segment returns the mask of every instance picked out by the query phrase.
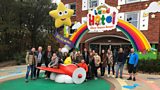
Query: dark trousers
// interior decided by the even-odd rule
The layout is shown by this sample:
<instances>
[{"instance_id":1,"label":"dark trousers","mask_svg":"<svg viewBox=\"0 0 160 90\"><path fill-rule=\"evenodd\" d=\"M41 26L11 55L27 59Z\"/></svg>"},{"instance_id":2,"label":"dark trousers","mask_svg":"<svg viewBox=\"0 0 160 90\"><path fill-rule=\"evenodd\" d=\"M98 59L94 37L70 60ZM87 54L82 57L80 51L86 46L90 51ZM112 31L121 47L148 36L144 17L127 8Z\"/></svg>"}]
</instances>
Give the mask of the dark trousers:
<instances>
[{"instance_id":1,"label":"dark trousers","mask_svg":"<svg viewBox=\"0 0 160 90\"><path fill-rule=\"evenodd\" d=\"M40 69L36 69L36 73L38 79L39 77ZM43 63L39 63L38 62L37 67L41 67L41 64Z\"/></svg>"},{"instance_id":2,"label":"dark trousers","mask_svg":"<svg viewBox=\"0 0 160 90\"><path fill-rule=\"evenodd\" d=\"M114 71L114 65L111 67L109 63L108 65L108 74L110 74L110 67L111 69L112 67L112 72L114 76L115 69Z\"/></svg>"},{"instance_id":3,"label":"dark trousers","mask_svg":"<svg viewBox=\"0 0 160 90\"><path fill-rule=\"evenodd\" d=\"M45 70L45 74L48 79L50 76L50 72L46 71ZM45 62L45 66L48 67L49 62Z\"/></svg>"},{"instance_id":4,"label":"dark trousers","mask_svg":"<svg viewBox=\"0 0 160 90\"><path fill-rule=\"evenodd\" d=\"M98 77L98 74L97 69L100 67L95 67L94 69L94 73L95 77Z\"/></svg>"},{"instance_id":5,"label":"dark trousers","mask_svg":"<svg viewBox=\"0 0 160 90\"><path fill-rule=\"evenodd\" d=\"M36 76L34 72L35 70L35 65L29 65L28 67L27 65L27 70L25 79L28 79L28 77L31 70L31 79Z\"/></svg>"},{"instance_id":6,"label":"dark trousers","mask_svg":"<svg viewBox=\"0 0 160 90\"><path fill-rule=\"evenodd\" d=\"M101 66L101 70L100 68L101 72L101 76L104 76L105 72L105 67Z\"/></svg>"}]
</instances>

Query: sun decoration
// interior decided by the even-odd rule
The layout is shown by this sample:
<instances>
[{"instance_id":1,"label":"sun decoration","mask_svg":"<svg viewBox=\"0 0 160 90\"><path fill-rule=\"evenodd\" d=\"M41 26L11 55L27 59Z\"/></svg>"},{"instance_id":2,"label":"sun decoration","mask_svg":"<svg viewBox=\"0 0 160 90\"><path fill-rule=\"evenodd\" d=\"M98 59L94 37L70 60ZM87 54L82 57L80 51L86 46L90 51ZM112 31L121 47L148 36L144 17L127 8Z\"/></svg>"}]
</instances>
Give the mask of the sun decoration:
<instances>
[{"instance_id":1,"label":"sun decoration","mask_svg":"<svg viewBox=\"0 0 160 90\"><path fill-rule=\"evenodd\" d=\"M51 17L55 18L55 27L58 28L62 26L62 25L71 26L71 21L70 17L73 15L74 11L74 10L69 9L65 7L65 6L61 1L58 5L57 9L55 10L50 11L49 14Z\"/></svg>"}]
</instances>

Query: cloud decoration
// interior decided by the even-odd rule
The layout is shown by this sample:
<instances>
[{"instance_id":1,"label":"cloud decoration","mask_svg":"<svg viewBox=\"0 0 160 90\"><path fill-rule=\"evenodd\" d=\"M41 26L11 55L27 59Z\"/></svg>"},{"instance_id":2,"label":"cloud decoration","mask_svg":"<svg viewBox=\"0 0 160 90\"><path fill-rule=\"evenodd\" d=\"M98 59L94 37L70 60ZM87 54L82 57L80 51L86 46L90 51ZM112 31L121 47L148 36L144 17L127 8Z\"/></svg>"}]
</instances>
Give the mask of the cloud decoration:
<instances>
[{"instance_id":1,"label":"cloud decoration","mask_svg":"<svg viewBox=\"0 0 160 90\"><path fill-rule=\"evenodd\" d=\"M153 13L160 12L160 2L152 2L152 4L151 2L149 6L145 11L149 13Z\"/></svg>"},{"instance_id":2,"label":"cloud decoration","mask_svg":"<svg viewBox=\"0 0 160 90\"><path fill-rule=\"evenodd\" d=\"M75 23L72 27L72 29L78 29L82 24L79 22Z\"/></svg>"}]
</instances>

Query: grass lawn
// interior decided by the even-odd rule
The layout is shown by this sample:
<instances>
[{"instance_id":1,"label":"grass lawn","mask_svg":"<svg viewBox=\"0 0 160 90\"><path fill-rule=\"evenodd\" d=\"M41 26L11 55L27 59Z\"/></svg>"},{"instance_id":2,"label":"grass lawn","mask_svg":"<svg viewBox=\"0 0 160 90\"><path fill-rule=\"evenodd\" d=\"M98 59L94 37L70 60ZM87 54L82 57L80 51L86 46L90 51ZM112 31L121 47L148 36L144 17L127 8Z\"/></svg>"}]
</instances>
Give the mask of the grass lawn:
<instances>
[{"instance_id":1,"label":"grass lawn","mask_svg":"<svg viewBox=\"0 0 160 90\"><path fill-rule=\"evenodd\" d=\"M110 84L104 80L103 79L93 80L87 80L89 81L82 83L84 84L77 84L79 85L73 84L60 84L50 80L40 79L32 81L31 80L27 83L24 82L24 78L20 78L18 79L12 80L1 83L0 84L0 90L110 90Z\"/></svg>"}]
</instances>

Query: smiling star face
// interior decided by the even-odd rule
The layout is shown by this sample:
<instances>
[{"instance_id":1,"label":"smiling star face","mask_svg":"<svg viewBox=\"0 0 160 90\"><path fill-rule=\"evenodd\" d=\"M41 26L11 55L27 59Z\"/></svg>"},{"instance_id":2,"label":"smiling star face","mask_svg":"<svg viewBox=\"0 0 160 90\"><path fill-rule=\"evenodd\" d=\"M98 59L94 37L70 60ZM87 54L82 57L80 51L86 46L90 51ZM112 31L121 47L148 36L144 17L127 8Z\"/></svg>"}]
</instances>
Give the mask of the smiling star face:
<instances>
[{"instance_id":1,"label":"smiling star face","mask_svg":"<svg viewBox=\"0 0 160 90\"><path fill-rule=\"evenodd\" d=\"M49 15L54 18L55 18L55 27L58 28L62 26L62 25L71 26L71 22L70 17L73 15L74 11L74 10L69 9L65 7L65 5L61 2L60 2L56 10L53 10L49 12Z\"/></svg>"}]
</instances>

